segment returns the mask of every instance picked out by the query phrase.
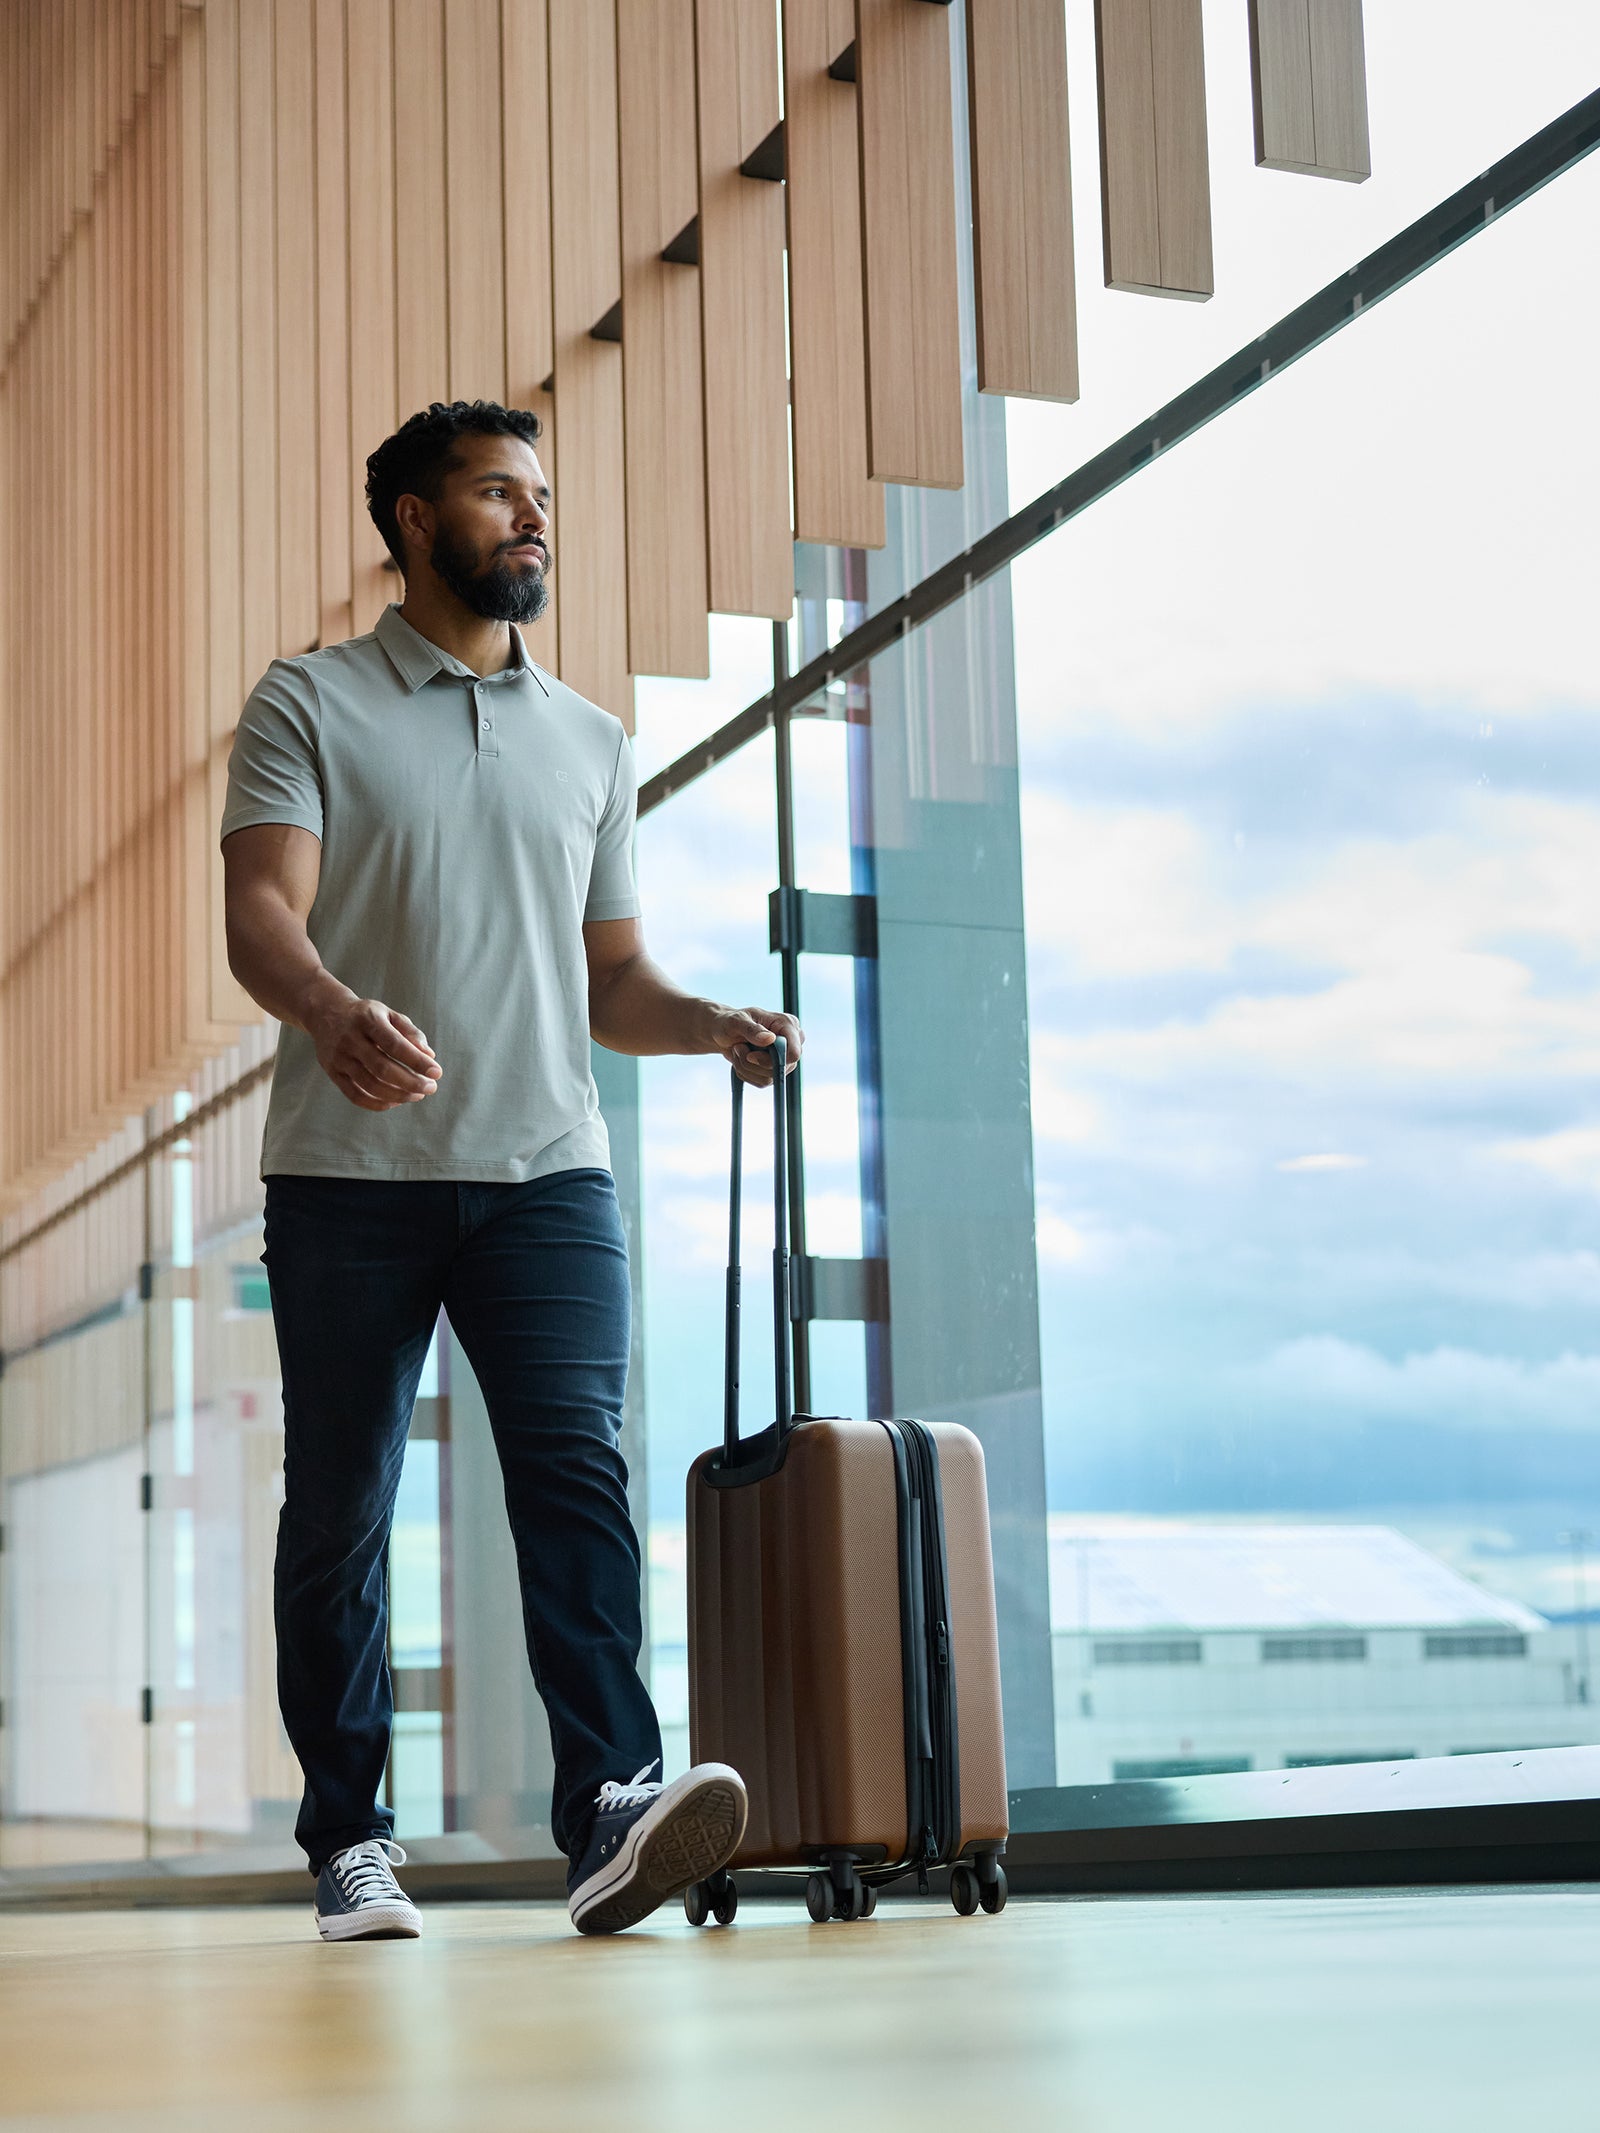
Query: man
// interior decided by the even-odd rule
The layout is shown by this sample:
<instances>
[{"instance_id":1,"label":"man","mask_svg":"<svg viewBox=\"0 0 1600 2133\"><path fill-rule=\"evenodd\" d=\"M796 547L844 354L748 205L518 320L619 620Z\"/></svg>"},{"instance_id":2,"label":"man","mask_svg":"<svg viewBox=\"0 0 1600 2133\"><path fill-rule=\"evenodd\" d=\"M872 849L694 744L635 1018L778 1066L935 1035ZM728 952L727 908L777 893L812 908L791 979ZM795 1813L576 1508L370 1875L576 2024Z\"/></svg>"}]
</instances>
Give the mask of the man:
<instances>
[{"instance_id":1,"label":"man","mask_svg":"<svg viewBox=\"0 0 1600 2133\"><path fill-rule=\"evenodd\" d=\"M247 700L234 745L223 829L230 966L253 998L283 1024L262 1151L267 1263L283 1382L287 1458L275 1577L280 1702L306 1785L296 1832L316 1876L315 1920L324 1939L417 1934L421 1921L394 1877L393 1815L378 1802L393 1716L386 1652L385 1548L415 1390L441 1305L473 1365L495 1434L518 1561L528 1650L556 1755L552 1830L569 1858L569 1912L581 1932L624 1928L731 1858L744 1828L745 1788L731 1768L706 1764L663 1786L658 1722L640 1675L640 1562L619 1442L629 1343L628 1263L589 1059L589 1037L629 1055L720 1053L747 1082L770 1086L775 1036L798 1055L802 1033L786 1014L724 1007L676 989L646 955L630 866L636 792L631 749L619 723L531 663L517 627L545 610L552 500L536 454L537 416L478 401L416 414L368 460L367 504L405 580L372 634L272 665Z\"/></svg>"}]
</instances>

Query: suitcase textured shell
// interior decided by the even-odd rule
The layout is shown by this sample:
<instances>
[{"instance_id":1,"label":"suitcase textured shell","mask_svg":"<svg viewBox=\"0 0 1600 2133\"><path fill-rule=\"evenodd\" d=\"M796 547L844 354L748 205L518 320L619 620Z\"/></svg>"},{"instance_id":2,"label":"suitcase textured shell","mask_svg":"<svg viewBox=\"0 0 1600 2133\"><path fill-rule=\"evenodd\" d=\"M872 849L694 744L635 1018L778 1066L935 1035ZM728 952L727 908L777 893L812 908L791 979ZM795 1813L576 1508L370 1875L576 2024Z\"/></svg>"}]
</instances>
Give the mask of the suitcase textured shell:
<instances>
[{"instance_id":1,"label":"suitcase textured shell","mask_svg":"<svg viewBox=\"0 0 1600 2133\"><path fill-rule=\"evenodd\" d=\"M855 1850L863 1863L900 1861L908 1854L904 1711L894 1459L888 1432L877 1422L805 1420L795 1427L777 1472L737 1487L711 1485L711 1452L696 1460L688 1480L690 1714L693 1759L726 1761L741 1772L750 1793L750 1820L735 1866L802 1865L830 1849ZM935 1423L945 1521L959 1750L962 1854L1004 1843L1008 1826L996 1617L983 1453L976 1436L958 1425Z\"/></svg>"}]
</instances>

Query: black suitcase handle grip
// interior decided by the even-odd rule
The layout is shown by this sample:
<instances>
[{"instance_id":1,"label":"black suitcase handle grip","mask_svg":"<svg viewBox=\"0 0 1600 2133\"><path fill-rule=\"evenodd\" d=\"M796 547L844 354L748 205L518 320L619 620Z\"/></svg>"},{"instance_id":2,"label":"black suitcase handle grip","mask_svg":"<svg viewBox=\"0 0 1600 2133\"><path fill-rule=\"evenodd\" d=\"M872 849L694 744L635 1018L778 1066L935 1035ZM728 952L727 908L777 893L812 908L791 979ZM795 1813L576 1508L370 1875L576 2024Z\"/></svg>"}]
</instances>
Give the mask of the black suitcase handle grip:
<instances>
[{"instance_id":1,"label":"black suitcase handle grip","mask_svg":"<svg viewBox=\"0 0 1600 2133\"><path fill-rule=\"evenodd\" d=\"M774 1197L775 1239L773 1262L776 1433L780 1443L794 1425L789 1347L789 1275L785 1077L787 1070L787 1042L780 1034L771 1048L774 1067ZM744 1083L735 1069L732 1073L732 1142L729 1249L726 1283L724 1461L733 1464L740 1439L741 1222Z\"/></svg>"}]
</instances>

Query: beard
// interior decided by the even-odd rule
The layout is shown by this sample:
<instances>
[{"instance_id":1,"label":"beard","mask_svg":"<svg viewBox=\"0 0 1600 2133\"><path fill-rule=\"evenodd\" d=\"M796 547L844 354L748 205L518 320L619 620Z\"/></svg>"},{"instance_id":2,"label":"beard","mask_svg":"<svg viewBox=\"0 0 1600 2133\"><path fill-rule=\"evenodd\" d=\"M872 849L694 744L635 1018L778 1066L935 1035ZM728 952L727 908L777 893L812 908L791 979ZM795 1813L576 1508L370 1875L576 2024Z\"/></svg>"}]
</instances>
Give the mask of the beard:
<instances>
[{"instance_id":1,"label":"beard","mask_svg":"<svg viewBox=\"0 0 1600 2133\"><path fill-rule=\"evenodd\" d=\"M486 567L480 567L476 552L439 529L429 559L432 569L455 596L474 613L486 619L519 624L539 621L550 603L545 574L550 552L546 546L547 565L538 569L516 564L499 555Z\"/></svg>"}]
</instances>

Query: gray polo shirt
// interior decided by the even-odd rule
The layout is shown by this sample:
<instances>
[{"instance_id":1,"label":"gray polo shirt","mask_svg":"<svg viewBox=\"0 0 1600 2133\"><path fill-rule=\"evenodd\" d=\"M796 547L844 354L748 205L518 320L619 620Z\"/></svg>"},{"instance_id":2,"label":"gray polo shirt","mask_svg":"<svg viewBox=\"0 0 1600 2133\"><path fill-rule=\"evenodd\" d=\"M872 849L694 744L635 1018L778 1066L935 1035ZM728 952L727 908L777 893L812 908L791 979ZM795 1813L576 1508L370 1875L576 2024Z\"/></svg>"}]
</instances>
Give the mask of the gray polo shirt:
<instances>
[{"instance_id":1,"label":"gray polo shirt","mask_svg":"<svg viewBox=\"0 0 1600 2133\"><path fill-rule=\"evenodd\" d=\"M423 637L390 605L371 634L271 665L246 702L232 749L221 836L258 823L296 823L322 840L321 875L307 930L329 971L356 992L405 1013L423 1029L444 1071L436 1091L422 1101L375 1114L352 1104L319 1067L310 1037L286 1025L279 1038L260 1171L385 1179L517 1182L567 1168L609 1165L609 1146L590 1069L584 921L631 917L639 912L631 865L636 789L632 752L620 722L533 665L513 626L514 666L481 678Z\"/></svg>"}]
</instances>

